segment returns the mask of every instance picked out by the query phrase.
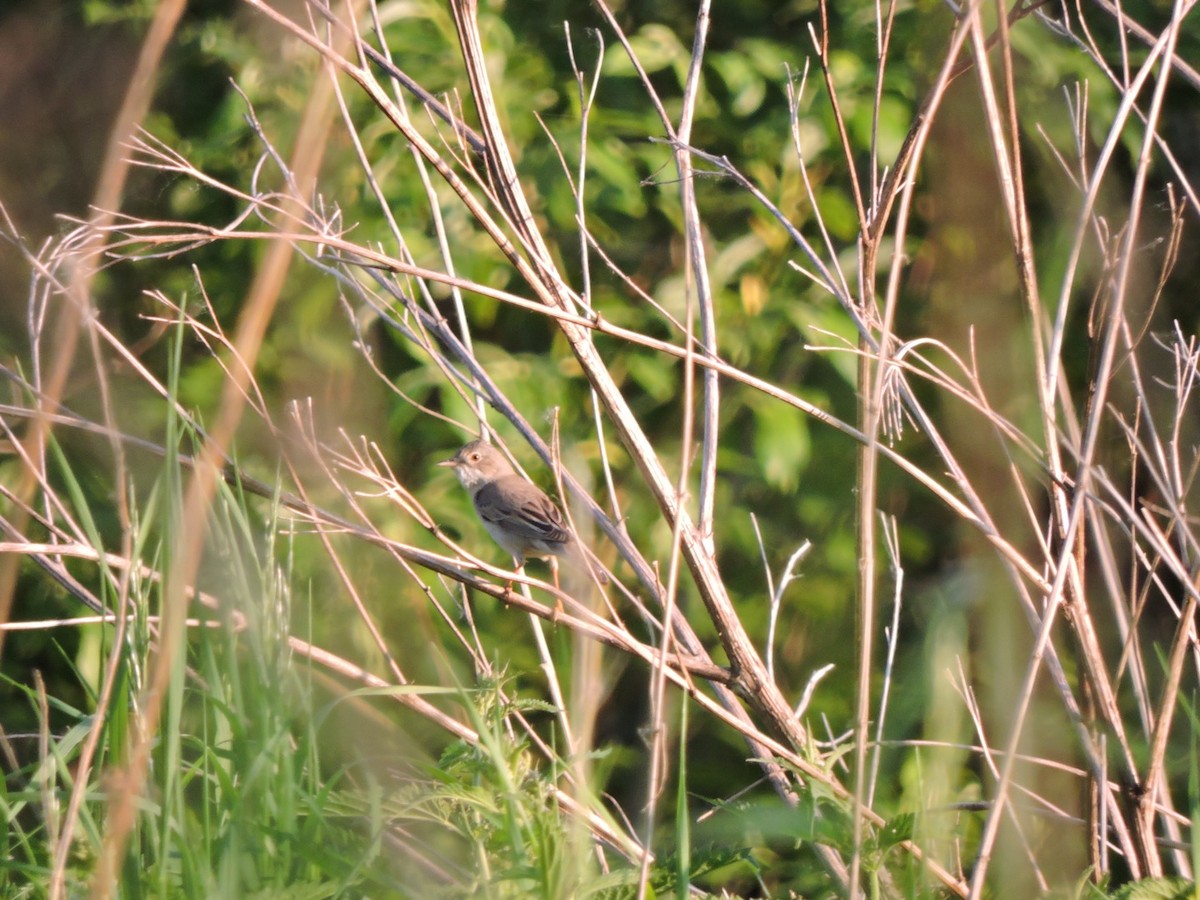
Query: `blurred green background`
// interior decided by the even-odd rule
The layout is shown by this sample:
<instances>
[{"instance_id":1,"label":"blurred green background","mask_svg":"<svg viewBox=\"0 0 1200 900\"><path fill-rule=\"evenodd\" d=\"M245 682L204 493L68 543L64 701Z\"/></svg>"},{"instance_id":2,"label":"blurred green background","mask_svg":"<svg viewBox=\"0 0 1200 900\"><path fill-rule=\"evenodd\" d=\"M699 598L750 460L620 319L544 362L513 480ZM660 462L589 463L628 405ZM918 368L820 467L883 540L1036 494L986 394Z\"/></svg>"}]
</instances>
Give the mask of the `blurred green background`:
<instances>
[{"instance_id":1,"label":"blurred green background","mask_svg":"<svg viewBox=\"0 0 1200 900\"><path fill-rule=\"evenodd\" d=\"M518 168L569 282L581 284L575 207L550 134L574 166L579 147L579 105L562 22L568 21L576 59L590 72L604 35L603 75L590 121L587 224L616 264L672 315L685 311L678 186L659 122L622 50L590 5L557 2L484 4L482 33ZM808 711L819 734L844 732L854 712L855 446L848 439L743 386L723 384L717 544L722 573L749 630L764 640L768 592L750 515L756 516L774 575L803 541L814 545L784 600L774 653L785 695L797 699L813 670L834 663ZM63 232L62 215L85 216L106 142L152 3L8 1L0 15L0 198L29 246ZM978 360L993 407L1032 434L1038 434L1027 333L973 72L952 86L929 145L908 242L897 331L904 338L927 336ZM456 484L434 466L467 437L418 408L417 403L469 422L470 412L408 342L376 319L368 328L369 350L394 392L366 365L332 278L296 262L255 372L278 418L292 399L312 398L318 426L331 441L337 429L380 443L398 476L466 546L499 563ZM1001 722L1029 636L990 548L912 480L884 466L879 505L898 518L905 583L888 738L970 739L943 682L952 660L961 659L982 687L984 712ZM800 254L768 212L726 179L703 177L696 182L725 358L850 422L857 420L853 329L833 299L790 265ZM192 2L161 70L148 130L214 177L245 189L263 148L245 120L244 91L271 142L289 149L316 70L313 54L241 3ZM811 64L815 2L716 3L693 145L730 158L811 239L815 223L791 140L785 83ZM1091 64L1031 18L1013 29L1028 194L1043 292L1055 297L1079 197L1051 150L1073 142L1065 94L1086 77L1096 142L1118 100ZM925 1L898 6L878 122L874 118L875 8L864 2L831 8L832 70L854 153L853 170L869 190L873 128L882 165L893 159L942 59L952 19L944 3ZM466 301L480 358L520 410L547 434L554 408L574 464L599 473L585 383L561 335L545 320L472 296ZM149 289L195 306L197 266L217 318L231 329L263 245L225 240L176 258L114 265L96 283L102 320L131 345L151 331ZM447 663L471 678L414 586L397 578L392 561L371 548L346 544L358 581L411 679L436 682ZM824 224L854 290L857 222L848 166L815 64L800 101L799 137ZM409 0L379 6L396 63L434 94L465 89L452 20L443 3ZM411 158L397 133L350 87L351 114L413 258L436 266L436 246ZM613 5L670 113L677 114L693 28L694 4L670 1ZM626 395L666 461L679 459L681 368L663 357L598 338ZM1000 491L1009 462L976 415L930 388L925 397L1013 543L1037 546L1023 509ZM631 809L640 803L646 672L608 660L613 687L600 718L598 743L615 747L606 788ZM340 589L310 534L294 536L294 578L309 595L293 626L350 658L381 664L358 627L349 626ZM2 663L6 681L23 685L41 671L52 694L88 704L73 668L94 668L99 644L87 629L9 635ZM239 211L227 197L173 175L137 169L125 194L124 213L221 226ZM331 136L318 191L341 210L355 240L389 242L387 229L340 124ZM727 730L693 716L690 791L717 798L754 776L743 743ZM447 223L461 277L522 294L509 266L458 207L448 205ZM628 460L609 438L629 532L650 558L667 559L670 536ZM28 270L17 253L0 247L0 347L10 360L25 360ZM492 603L479 603L476 623L508 656L497 661L536 693L537 662L522 619ZM1186 233L1176 274L1148 316L1156 330L1175 320L1194 332L1200 259L1193 230ZM609 321L663 337L663 321L592 256L592 303ZM1189 85L1168 91L1167 131L1186 171L1200 173L1200 107ZM204 420L213 409L223 373L199 341L185 344L180 398ZM75 603L30 565L18 588L14 619L76 614ZM162 438L159 403L130 372L118 372L125 429L153 440ZM252 475L275 480L279 448L250 422L238 437L237 459ZM1088 308L1078 302L1066 357L1075 388L1086 384L1089 370ZM393 504L371 506L382 530L409 543L440 546ZM96 454L96 479L84 485L100 509L111 487L98 441L63 434L78 460ZM915 785L900 755L885 756L880 792L899 809ZM0 685L6 732L33 732L35 713L10 685ZM1103 201L1121 216L1122 181L1133 169L1126 152ZM895 445L916 462L935 467L932 452L909 431ZM681 601L702 636L716 649L711 628L685 586ZM97 401L81 370L81 384L65 402L86 415ZM979 773L963 767L946 793L973 797ZM160 340L142 360L165 375L172 346ZM1162 18L1163 5L1143 1L1124 8L1148 23ZM1147 241L1162 233L1166 213L1159 202L1148 209ZM1183 59L1200 59L1200 32L1191 28L1178 49ZM1112 438L1104 463L1128 467L1122 443ZM1108 276L1092 258L1078 292ZM1157 162L1152 189L1159 196L1171 174ZM1107 20L1091 22L1101 40L1115 41ZM523 460L547 488L549 479L530 453ZM1081 846L1063 868L1078 871ZM334 492L315 500L338 508Z\"/></svg>"}]
</instances>

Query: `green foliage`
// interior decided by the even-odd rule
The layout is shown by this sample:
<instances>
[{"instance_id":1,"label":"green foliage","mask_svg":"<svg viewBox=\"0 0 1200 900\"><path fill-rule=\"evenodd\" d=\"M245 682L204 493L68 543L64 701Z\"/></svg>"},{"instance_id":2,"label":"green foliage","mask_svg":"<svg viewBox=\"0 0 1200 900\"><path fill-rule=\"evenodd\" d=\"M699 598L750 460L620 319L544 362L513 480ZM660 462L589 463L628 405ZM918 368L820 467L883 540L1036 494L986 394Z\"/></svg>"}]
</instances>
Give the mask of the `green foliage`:
<instances>
[{"instance_id":1,"label":"green foliage","mask_svg":"<svg viewBox=\"0 0 1200 900\"><path fill-rule=\"evenodd\" d=\"M197 683L172 678L162 733L150 769L152 802L141 804L131 840L129 863L138 870L138 881L160 896L247 896L262 892L296 891L295 896L329 896L329 880L366 885L381 877L378 864L361 867L359 826L323 815L324 777L319 737L302 723L312 687L299 680L285 641L289 601L269 545L257 550L245 540L247 530L260 531L262 522L248 519L225 492L219 507L224 521L213 528L214 546L226 572L222 587L247 622L244 631L200 629L192 634L188 656L196 666ZM7 850L0 865L0 893L49 877L55 820L75 785L74 771L86 736L98 724L101 729L96 762L120 766L126 759L130 711L141 704L141 679L154 669L155 657L144 619L138 620L123 645L115 647L127 676L117 681L110 714L97 723L88 710L53 702L59 725L43 718L40 725L50 733L48 754L10 771L3 803ZM102 825L107 805L121 790L119 781L106 785L94 762L65 878L73 891L87 884L108 834ZM158 607L158 587L148 582L132 597L138 610ZM164 553L166 546L147 521L146 552ZM9 682L9 688L24 693L31 708L38 709L38 691Z\"/></svg>"},{"instance_id":2,"label":"green foliage","mask_svg":"<svg viewBox=\"0 0 1200 900\"><path fill-rule=\"evenodd\" d=\"M1189 880L1176 877L1168 878L1145 879L1126 885L1115 891L1110 896L1116 900L1193 900L1197 895L1196 884Z\"/></svg>"}]
</instances>

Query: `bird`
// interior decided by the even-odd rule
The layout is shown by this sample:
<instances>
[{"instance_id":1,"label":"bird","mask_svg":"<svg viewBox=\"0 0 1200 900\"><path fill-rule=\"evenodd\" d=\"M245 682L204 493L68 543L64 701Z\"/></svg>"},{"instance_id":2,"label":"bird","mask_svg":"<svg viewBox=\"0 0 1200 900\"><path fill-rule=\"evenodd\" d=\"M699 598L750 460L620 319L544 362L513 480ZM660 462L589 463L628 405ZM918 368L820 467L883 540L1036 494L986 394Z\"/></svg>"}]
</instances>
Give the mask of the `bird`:
<instances>
[{"instance_id":1,"label":"bird","mask_svg":"<svg viewBox=\"0 0 1200 900\"><path fill-rule=\"evenodd\" d=\"M499 449L482 440L474 440L461 447L455 455L436 464L451 468L471 497L474 508L485 529L497 544L514 558L518 570L528 557L549 559L557 577L556 560L564 557L586 572L588 567L578 542L574 538L560 509L545 492L519 475ZM598 573L601 583L608 581L604 573Z\"/></svg>"}]
</instances>

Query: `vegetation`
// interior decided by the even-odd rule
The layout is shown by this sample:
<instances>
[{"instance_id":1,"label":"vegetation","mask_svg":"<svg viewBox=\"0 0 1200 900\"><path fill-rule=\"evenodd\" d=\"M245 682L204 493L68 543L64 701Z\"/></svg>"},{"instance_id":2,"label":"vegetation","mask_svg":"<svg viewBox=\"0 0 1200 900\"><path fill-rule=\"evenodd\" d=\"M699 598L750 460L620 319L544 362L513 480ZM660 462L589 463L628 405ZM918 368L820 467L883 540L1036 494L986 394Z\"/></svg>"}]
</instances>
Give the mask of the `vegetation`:
<instances>
[{"instance_id":1,"label":"vegetation","mask_svg":"<svg viewBox=\"0 0 1200 900\"><path fill-rule=\"evenodd\" d=\"M1200 40L1191 5L770 4L436 2L112 4L96 0L43 17L19 6L0 19L18 77L79 85L112 118L72 120L47 87L40 105L14 106L0 160L6 311L0 561L0 896L103 897L1195 896L1200 777L1197 731L1196 339L1197 101ZM482 432L562 502L596 569L511 568L440 461ZM61 145L30 157L45 116L90 136L74 172ZM38 62L53 48L133 63L46 74Z\"/></svg>"}]
</instances>

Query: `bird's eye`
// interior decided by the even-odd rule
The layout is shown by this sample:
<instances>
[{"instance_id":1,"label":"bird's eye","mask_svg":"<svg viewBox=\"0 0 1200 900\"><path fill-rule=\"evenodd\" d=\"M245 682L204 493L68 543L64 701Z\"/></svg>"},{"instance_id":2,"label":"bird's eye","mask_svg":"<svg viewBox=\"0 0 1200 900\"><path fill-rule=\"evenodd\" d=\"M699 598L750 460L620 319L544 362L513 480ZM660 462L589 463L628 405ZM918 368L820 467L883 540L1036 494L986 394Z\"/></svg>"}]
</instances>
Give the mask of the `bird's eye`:
<instances>
[{"instance_id":1,"label":"bird's eye","mask_svg":"<svg viewBox=\"0 0 1200 900\"><path fill-rule=\"evenodd\" d=\"M472 462L478 462L481 458L481 453L475 452L471 454L470 458Z\"/></svg>"}]
</instances>

